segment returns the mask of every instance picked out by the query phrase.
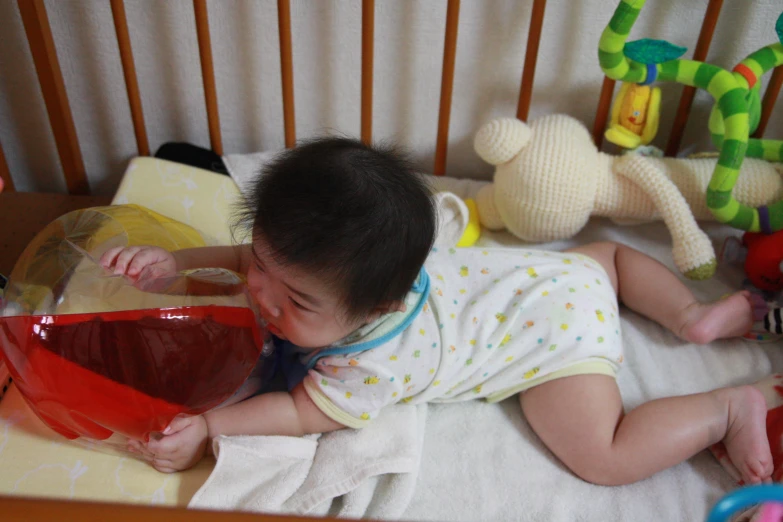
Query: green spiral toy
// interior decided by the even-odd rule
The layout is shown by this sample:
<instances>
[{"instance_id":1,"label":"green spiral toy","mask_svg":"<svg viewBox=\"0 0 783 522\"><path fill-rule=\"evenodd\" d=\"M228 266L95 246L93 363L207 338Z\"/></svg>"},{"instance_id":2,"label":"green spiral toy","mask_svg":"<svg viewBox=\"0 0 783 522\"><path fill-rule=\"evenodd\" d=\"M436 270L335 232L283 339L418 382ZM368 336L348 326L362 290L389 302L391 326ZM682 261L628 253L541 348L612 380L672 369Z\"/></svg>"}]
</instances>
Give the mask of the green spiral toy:
<instances>
[{"instance_id":1,"label":"green spiral toy","mask_svg":"<svg viewBox=\"0 0 783 522\"><path fill-rule=\"evenodd\" d=\"M707 206L718 221L745 231L771 233L783 229L783 200L756 209L740 204L732 194L745 156L780 162L783 158L783 140L750 139L760 120L760 78L766 72L783 63L783 12L777 20L776 29L780 43L768 45L751 54L730 71L714 65L693 60L679 59L686 50L665 41L645 39L626 43L629 34L646 0L622 0L601 37L599 43L599 63L605 75L611 79L647 85L657 81L674 82L706 90L714 97L715 103L709 121L709 128L714 144L721 153L707 189Z\"/></svg>"}]
</instances>

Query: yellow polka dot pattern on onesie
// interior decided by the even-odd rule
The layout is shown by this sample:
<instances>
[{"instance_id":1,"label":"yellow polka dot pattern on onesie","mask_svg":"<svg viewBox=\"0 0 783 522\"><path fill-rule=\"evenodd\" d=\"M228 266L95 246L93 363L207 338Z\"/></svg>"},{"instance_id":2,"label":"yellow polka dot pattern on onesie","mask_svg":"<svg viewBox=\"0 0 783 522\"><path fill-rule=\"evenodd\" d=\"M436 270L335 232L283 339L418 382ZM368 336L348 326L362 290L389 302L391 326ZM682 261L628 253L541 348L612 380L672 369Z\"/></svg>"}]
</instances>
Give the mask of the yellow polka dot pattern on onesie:
<instances>
[{"instance_id":1,"label":"yellow polka dot pattern on onesie","mask_svg":"<svg viewBox=\"0 0 783 522\"><path fill-rule=\"evenodd\" d=\"M595 260L578 254L486 248L434 250L425 265L432 284L427 302L406 330L383 345L364 351L321 358L305 380L305 388L314 401L327 415L348 426L361 427L377 416L384 406L395 403L447 402L481 398L496 400L559 376L583 373L614 374L622 360L621 330L616 297L609 277Z\"/></svg>"}]
</instances>

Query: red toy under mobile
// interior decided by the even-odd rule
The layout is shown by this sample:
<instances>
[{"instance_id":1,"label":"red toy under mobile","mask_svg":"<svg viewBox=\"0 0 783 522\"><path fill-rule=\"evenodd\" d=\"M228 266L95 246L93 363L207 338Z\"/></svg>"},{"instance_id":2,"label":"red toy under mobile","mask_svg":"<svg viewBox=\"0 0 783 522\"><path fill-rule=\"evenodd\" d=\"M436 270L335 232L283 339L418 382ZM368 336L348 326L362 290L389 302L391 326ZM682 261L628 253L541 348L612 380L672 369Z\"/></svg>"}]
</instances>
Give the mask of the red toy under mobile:
<instances>
[{"instance_id":1,"label":"red toy under mobile","mask_svg":"<svg viewBox=\"0 0 783 522\"><path fill-rule=\"evenodd\" d=\"M783 291L783 230L772 234L755 233L747 232L743 235L742 241L747 250L744 268L749 281L758 289L773 293Z\"/></svg>"}]
</instances>

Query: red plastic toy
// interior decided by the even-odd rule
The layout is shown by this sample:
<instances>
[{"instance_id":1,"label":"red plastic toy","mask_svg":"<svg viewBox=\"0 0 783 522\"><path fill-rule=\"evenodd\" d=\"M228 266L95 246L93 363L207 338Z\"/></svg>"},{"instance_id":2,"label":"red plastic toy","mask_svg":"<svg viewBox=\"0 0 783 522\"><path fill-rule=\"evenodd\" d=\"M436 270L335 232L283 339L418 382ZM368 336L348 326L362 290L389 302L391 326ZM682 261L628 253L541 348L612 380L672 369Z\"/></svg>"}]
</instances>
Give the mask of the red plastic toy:
<instances>
[{"instance_id":1,"label":"red plastic toy","mask_svg":"<svg viewBox=\"0 0 783 522\"><path fill-rule=\"evenodd\" d=\"M257 307L241 275L222 269L196 269L162 277L147 276L131 280L104 270L96 260L111 247L150 243L171 250L203 246L204 241L196 230L136 205L121 205L76 211L59 218L35 237L25 250L11 274L0 305L0 352L21 394L34 412L51 428L69 439L86 439L99 447L126 450L128 439L146 441L154 433L163 431L177 415L199 415L226 402L257 391L272 351L270 339L258 315Z\"/></svg>"},{"instance_id":2,"label":"red plastic toy","mask_svg":"<svg viewBox=\"0 0 783 522\"><path fill-rule=\"evenodd\" d=\"M754 286L762 290L775 293L783 290L783 270L781 266L783 262L783 230L772 234L754 233L746 232L743 236L743 245L748 249L744 267L747 277Z\"/></svg>"}]
</instances>

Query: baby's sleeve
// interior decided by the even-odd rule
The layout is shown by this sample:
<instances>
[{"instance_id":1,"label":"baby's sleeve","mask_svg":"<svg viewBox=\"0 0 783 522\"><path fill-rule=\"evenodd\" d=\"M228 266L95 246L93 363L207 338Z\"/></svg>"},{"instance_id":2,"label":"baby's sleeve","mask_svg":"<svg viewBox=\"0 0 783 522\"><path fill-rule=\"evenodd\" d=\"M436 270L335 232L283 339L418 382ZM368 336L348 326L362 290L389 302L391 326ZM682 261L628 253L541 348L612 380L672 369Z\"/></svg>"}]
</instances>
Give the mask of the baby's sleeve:
<instances>
[{"instance_id":1,"label":"baby's sleeve","mask_svg":"<svg viewBox=\"0 0 783 522\"><path fill-rule=\"evenodd\" d=\"M315 368L309 371L303 382L304 387L309 397L324 414L347 427L356 428L365 427L386 406L396 403L402 398L403 384L403 376L396 375L390 368L375 361L368 361L343 355L327 357L318 361Z\"/></svg>"}]
</instances>

